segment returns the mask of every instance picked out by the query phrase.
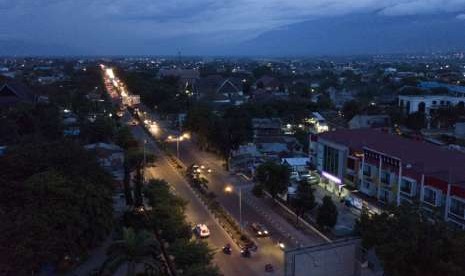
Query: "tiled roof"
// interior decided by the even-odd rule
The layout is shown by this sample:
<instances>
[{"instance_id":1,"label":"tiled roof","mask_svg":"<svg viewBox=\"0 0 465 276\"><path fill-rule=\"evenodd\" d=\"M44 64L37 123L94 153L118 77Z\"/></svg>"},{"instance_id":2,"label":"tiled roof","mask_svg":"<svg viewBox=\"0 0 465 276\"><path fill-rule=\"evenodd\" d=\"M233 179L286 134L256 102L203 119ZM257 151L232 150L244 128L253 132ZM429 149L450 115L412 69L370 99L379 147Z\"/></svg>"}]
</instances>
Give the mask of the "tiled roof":
<instances>
[{"instance_id":1,"label":"tiled roof","mask_svg":"<svg viewBox=\"0 0 465 276\"><path fill-rule=\"evenodd\" d=\"M435 173L436 177L448 182L449 174L451 182L465 186L465 154L438 146L422 141L416 141L382 131L371 129L344 129L330 132L326 132L319 135L318 139L323 139L337 144L344 145L353 150L360 151L365 147L401 159L404 166L410 165L411 169L423 173L428 174Z\"/></svg>"},{"instance_id":2,"label":"tiled roof","mask_svg":"<svg viewBox=\"0 0 465 276\"><path fill-rule=\"evenodd\" d=\"M9 105L17 103L19 101L30 103L34 102L36 98L35 94L26 86L18 82L14 81L9 81L0 85L0 93L4 93L6 95L2 98L0 94L0 105ZM6 96L8 95L13 95L13 97Z\"/></svg>"}]
</instances>

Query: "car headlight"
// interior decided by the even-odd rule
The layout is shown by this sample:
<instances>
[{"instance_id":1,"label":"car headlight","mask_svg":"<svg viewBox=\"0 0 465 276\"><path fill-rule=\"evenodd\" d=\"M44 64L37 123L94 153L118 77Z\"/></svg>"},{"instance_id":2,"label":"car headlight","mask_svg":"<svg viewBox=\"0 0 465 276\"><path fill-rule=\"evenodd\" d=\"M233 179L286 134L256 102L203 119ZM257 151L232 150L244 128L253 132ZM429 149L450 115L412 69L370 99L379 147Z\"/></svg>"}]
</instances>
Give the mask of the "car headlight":
<instances>
[{"instance_id":1,"label":"car headlight","mask_svg":"<svg viewBox=\"0 0 465 276\"><path fill-rule=\"evenodd\" d=\"M268 231L265 230L264 233L267 234L268 234Z\"/></svg>"},{"instance_id":2,"label":"car headlight","mask_svg":"<svg viewBox=\"0 0 465 276\"><path fill-rule=\"evenodd\" d=\"M260 231L258 231L258 234L261 235L263 233Z\"/></svg>"}]
</instances>

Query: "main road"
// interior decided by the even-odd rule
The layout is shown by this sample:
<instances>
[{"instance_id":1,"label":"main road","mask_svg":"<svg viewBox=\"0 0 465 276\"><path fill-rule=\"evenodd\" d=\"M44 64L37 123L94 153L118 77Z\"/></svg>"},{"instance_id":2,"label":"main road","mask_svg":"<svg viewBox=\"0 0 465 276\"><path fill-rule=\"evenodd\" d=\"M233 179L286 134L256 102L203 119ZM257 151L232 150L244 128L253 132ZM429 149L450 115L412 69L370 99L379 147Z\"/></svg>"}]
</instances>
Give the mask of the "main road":
<instances>
[{"instance_id":1,"label":"main road","mask_svg":"<svg viewBox=\"0 0 465 276\"><path fill-rule=\"evenodd\" d=\"M272 210L261 200L254 199L250 192L252 186L251 182L235 175L231 175L225 170L221 161L217 156L199 150L197 146L191 141L182 142L180 149L180 161L187 166L194 163L207 166L212 169L212 173L205 175L209 181L209 189L216 194L219 202L231 215L239 221L239 197L237 191L241 188L243 195L242 214L244 229L252 222L259 222L267 227L272 234L271 238L255 238L259 248L250 259L241 257L239 253L240 250L197 196L179 170L174 167L164 152L157 148L153 138L139 125L131 126L132 132L135 138L141 142L147 141L146 150L151 151L157 156L156 167L147 168L145 174L147 178L161 178L170 183L177 195L187 201L186 215L187 219L191 224L204 223L209 227L211 235L207 240L210 247L216 251L214 261L224 275L284 275L284 253L277 245L278 240L284 242L288 248L319 244L325 242L323 238L315 233L309 232L303 232L297 229L285 219ZM157 118L158 129L165 137L173 132L166 123ZM227 242L233 246L233 255L222 254L221 249ZM264 268L267 263L272 263L276 270L272 273L265 273ZM153 119L158 116L141 105L142 112ZM235 192L227 194L223 191L226 185L233 185ZM126 112L123 118L123 122L128 123L134 119ZM176 146L174 142L167 148L176 154Z\"/></svg>"},{"instance_id":2,"label":"main road","mask_svg":"<svg viewBox=\"0 0 465 276\"><path fill-rule=\"evenodd\" d=\"M142 142L147 140L146 149L149 152L153 152L157 158L154 167L146 169L146 177L164 179L173 187L176 194L187 201L186 216L188 220L191 224L204 223L210 228L211 236L206 240L211 248L215 251L214 262L225 276L242 275L283 275L282 266L283 252L278 250L273 246L271 250L266 247L258 249L260 250L250 258L245 258L239 255L240 250L223 228L219 224L213 216L203 204L190 187L183 175L173 166L163 151L159 150L154 142L144 130L138 125L136 126L130 126L133 134L136 139ZM233 248L233 253L229 255L224 254L221 249L226 243L230 243ZM277 268L274 273L265 273L264 266L268 263L273 263ZM127 123L130 119L129 114L126 112L124 120Z\"/></svg>"}]
</instances>

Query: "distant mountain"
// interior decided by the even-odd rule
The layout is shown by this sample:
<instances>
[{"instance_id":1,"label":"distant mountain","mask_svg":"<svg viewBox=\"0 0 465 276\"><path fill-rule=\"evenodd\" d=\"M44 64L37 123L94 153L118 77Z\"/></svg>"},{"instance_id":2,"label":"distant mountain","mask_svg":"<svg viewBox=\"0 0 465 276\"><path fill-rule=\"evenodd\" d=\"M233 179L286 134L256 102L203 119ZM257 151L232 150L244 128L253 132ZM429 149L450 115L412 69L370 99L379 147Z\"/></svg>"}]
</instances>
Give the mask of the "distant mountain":
<instances>
[{"instance_id":1,"label":"distant mountain","mask_svg":"<svg viewBox=\"0 0 465 276\"><path fill-rule=\"evenodd\" d=\"M286 26L264 33L253 39L242 43L234 50L237 54L244 53L251 55L295 56L302 55L342 55L365 54L425 52L457 50L458 49L465 50L465 20L458 19L456 14L396 16L388 16L377 14L357 14L334 17L316 19Z\"/></svg>"}]
</instances>

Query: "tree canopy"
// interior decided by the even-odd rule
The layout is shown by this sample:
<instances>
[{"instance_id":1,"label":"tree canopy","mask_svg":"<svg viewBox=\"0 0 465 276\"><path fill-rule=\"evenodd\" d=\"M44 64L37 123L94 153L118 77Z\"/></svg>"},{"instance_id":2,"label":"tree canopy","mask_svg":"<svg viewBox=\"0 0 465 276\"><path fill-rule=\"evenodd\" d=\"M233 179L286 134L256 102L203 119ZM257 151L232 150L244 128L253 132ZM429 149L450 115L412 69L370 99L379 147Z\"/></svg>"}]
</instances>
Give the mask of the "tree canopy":
<instances>
[{"instance_id":1,"label":"tree canopy","mask_svg":"<svg viewBox=\"0 0 465 276\"><path fill-rule=\"evenodd\" d=\"M0 185L0 230L2 234L0 238L0 270L14 272L18 275L27 274L39 270L44 264L51 264L59 267L67 260L74 260L99 243L109 232L112 226L112 178L100 168L94 156L73 142L59 141L60 142L25 144L8 150L5 156L0 158L0 173L2 177Z\"/></svg>"},{"instance_id":2,"label":"tree canopy","mask_svg":"<svg viewBox=\"0 0 465 276\"><path fill-rule=\"evenodd\" d=\"M335 226L337 222L338 215L338 211L337 208L332 200L330 196L325 196L322 201L322 205L318 207L317 214L317 224L323 227L331 228Z\"/></svg>"},{"instance_id":3,"label":"tree canopy","mask_svg":"<svg viewBox=\"0 0 465 276\"><path fill-rule=\"evenodd\" d=\"M256 177L257 180L271 195L274 199L279 193L285 192L288 186L290 179L290 171L288 166L277 164L273 162L269 161L262 164L257 168Z\"/></svg>"},{"instance_id":4,"label":"tree canopy","mask_svg":"<svg viewBox=\"0 0 465 276\"><path fill-rule=\"evenodd\" d=\"M465 275L465 233L459 230L451 229L440 220L434 221L427 217L417 206L404 205L400 207L392 209L388 212L371 216L364 213L358 223L358 228L362 237L363 246L368 249L373 248L381 261L386 275L400 276L407 275L423 275L427 276L440 275Z\"/></svg>"}]
</instances>

